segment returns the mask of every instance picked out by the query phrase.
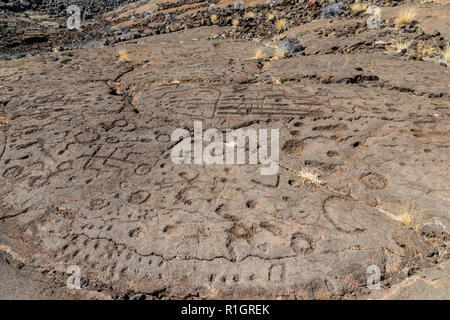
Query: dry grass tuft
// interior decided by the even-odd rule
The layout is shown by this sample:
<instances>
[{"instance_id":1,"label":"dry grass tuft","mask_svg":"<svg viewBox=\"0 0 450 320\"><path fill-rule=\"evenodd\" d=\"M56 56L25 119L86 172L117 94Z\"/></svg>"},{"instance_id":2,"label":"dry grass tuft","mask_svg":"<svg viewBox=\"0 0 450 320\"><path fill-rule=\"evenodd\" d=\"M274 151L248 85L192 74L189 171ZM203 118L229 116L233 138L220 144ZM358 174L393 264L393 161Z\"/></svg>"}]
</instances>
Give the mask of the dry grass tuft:
<instances>
[{"instance_id":1,"label":"dry grass tuft","mask_svg":"<svg viewBox=\"0 0 450 320\"><path fill-rule=\"evenodd\" d=\"M130 62L130 60L126 51L124 50L119 50L117 54L118 54L118 58L120 62L126 63Z\"/></svg>"},{"instance_id":2,"label":"dry grass tuft","mask_svg":"<svg viewBox=\"0 0 450 320\"><path fill-rule=\"evenodd\" d=\"M399 214L399 221L403 224L408 228L418 232L420 231L422 224L422 217L423 217L422 213L410 205L403 205L400 207Z\"/></svg>"},{"instance_id":3,"label":"dry grass tuft","mask_svg":"<svg viewBox=\"0 0 450 320\"><path fill-rule=\"evenodd\" d=\"M287 21L284 19L280 19L278 20L277 20L275 24L276 26L276 30L278 31L282 31L286 29L287 25Z\"/></svg>"},{"instance_id":4,"label":"dry grass tuft","mask_svg":"<svg viewBox=\"0 0 450 320\"><path fill-rule=\"evenodd\" d=\"M443 52L443 56L444 60L448 63L450 63L450 46L448 46Z\"/></svg>"},{"instance_id":5,"label":"dry grass tuft","mask_svg":"<svg viewBox=\"0 0 450 320\"><path fill-rule=\"evenodd\" d=\"M358 1L356 2L355 3L351 5L351 10L354 12L358 12L365 11L367 9L368 5L364 3L361 3Z\"/></svg>"},{"instance_id":6,"label":"dry grass tuft","mask_svg":"<svg viewBox=\"0 0 450 320\"><path fill-rule=\"evenodd\" d=\"M317 187L318 186L323 185L324 183L320 178L320 174L314 169L309 169L305 167L300 171L294 169L290 169L288 170L292 171L298 176L304 180L304 182L308 182L312 185Z\"/></svg>"},{"instance_id":7,"label":"dry grass tuft","mask_svg":"<svg viewBox=\"0 0 450 320\"><path fill-rule=\"evenodd\" d=\"M244 18L248 18L252 19L256 17L256 14L253 12L247 12L244 14Z\"/></svg>"},{"instance_id":8,"label":"dry grass tuft","mask_svg":"<svg viewBox=\"0 0 450 320\"><path fill-rule=\"evenodd\" d=\"M282 82L280 78L278 77L272 77L272 83L275 84L281 84Z\"/></svg>"},{"instance_id":9,"label":"dry grass tuft","mask_svg":"<svg viewBox=\"0 0 450 320\"><path fill-rule=\"evenodd\" d=\"M408 50L410 47L412 43L412 41L399 41L401 42L396 42L392 44L387 47L388 52L396 54L401 53Z\"/></svg>"},{"instance_id":10,"label":"dry grass tuft","mask_svg":"<svg viewBox=\"0 0 450 320\"><path fill-rule=\"evenodd\" d=\"M218 22L217 21L218 18L216 14L212 14L210 18L212 23Z\"/></svg>"},{"instance_id":11,"label":"dry grass tuft","mask_svg":"<svg viewBox=\"0 0 450 320\"><path fill-rule=\"evenodd\" d=\"M398 26L405 25L410 23L414 21L414 20L417 15L416 9L412 7L408 8L401 9L397 16L395 20L395 24Z\"/></svg>"},{"instance_id":12,"label":"dry grass tuft","mask_svg":"<svg viewBox=\"0 0 450 320\"><path fill-rule=\"evenodd\" d=\"M288 54L288 51L286 50L279 50L281 51L276 51L274 57L272 57L276 60L280 59L284 59Z\"/></svg>"},{"instance_id":13,"label":"dry grass tuft","mask_svg":"<svg viewBox=\"0 0 450 320\"><path fill-rule=\"evenodd\" d=\"M275 14L273 13L268 13L267 16L267 20L270 21L274 20L275 18Z\"/></svg>"},{"instance_id":14,"label":"dry grass tuft","mask_svg":"<svg viewBox=\"0 0 450 320\"><path fill-rule=\"evenodd\" d=\"M438 48L426 43L422 41L417 44L417 52L420 57L424 57L429 58L437 56L439 56L439 52L440 53Z\"/></svg>"},{"instance_id":15,"label":"dry grass tuft","mask_svg":"<svg viewBox=\"0 0 450 320\"><path fill-rule=\"evenodd\" d=\"M265 55L264 56L263 48L259 47L257 49L256 47L255 53L253 57L253 59L258 60L264 59Z\"/></svg>"},{"instance_id":16,"label":"dry grass tuft","mask_svg":"<svg viewBox=\"0 0 450 320\"><path fill-rule=\"evenodd\" d=\"M323 183L319 176L319 175L316 171L307 169L308 168L304 168L303 170L299 172L299 176L314 185L317 186L321 185Z\"/></svg>"},{"instance_id":17,"label":"dry grass tuft","mask_svg":"<svg viewBox=\"0 0 450 320\"><path fill-rule=\"evenodd\" d=\"M237 27L239 24L239 20L237 19L233 19L232 22L232 26Z\"/></svg>"}]
</instances>

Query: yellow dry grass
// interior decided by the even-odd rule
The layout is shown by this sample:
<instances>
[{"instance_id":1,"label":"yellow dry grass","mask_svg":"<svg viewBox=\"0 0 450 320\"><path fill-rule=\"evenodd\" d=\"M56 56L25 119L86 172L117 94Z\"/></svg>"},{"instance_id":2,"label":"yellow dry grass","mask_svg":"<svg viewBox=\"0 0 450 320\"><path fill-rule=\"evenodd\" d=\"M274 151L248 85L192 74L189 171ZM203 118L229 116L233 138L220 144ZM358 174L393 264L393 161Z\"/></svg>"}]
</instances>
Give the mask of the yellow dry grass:
<instances>
[{"instance_id":1,"label":"yellow dry grass","mask_svg":"<svg viewBox=\"0 0 450 320\"><path fill-rule=\"evenodd\" d=\"M417 52L420 57L425 57L429 58L437 56L439 56L439 52L440 53L438 48L426 43L422 41L417 44Z\"/></svg>"},{"instance_id":2,"label":"yellow dry grass","mask_svg":"<svg viewBox=\"0 0 450 320\"><path fill-rule=\"evenodd\" d=\"M447 48L443 51L443 56L444 60L448 63L450 63L450 45L449 47L445 47Z\"/></svg>"},{"instance_id":3,"label":"yellow dry grass","mask_svg":"<svg viewBox=\"0 0 450 320\"><path fill-rule=\"evenodd\" d=\"M365 11L367 9L368 5L364 3L362 3L358 1L356 2L355 3L351 5L351 10L354 12L358 12Z\"/></svg>"},{"instance_id":4,"label":"yellow dry grass","mask_svg":"<svg viewBox=\"0 0 450 320\"><path fill-rule=\"evenodd\" d=\"M216 14L212 14L210 18L212 23L218 22L217 21L218 18Z\"/></svg>"},{"instance_id":5,"label":"yellow dry grass","mask_svg":"<svg viewBox=\"0 0 450 320\"><path fill-rule=\"evenodd\" d=\"M417 15L416 9L412 7L408 8L405 8L400 10L395 20L395 24L398 26L404 25L413 22L415 18Z\"/></svg>"},{"instance_id":6,"label":"yellow dry grass","mask_svg":"<svg viewBox=\"0 0 450 320\"><path fill-rule=\"evenodd\" d=\"M258 60L264 59L264 55L263 48L259 47L257 48L256 48L253 58L253 59Z\"/></svg>"},{"instance_id":7,"label":"yellow dry grass","mask_svg":"<svg viewBox=\"0 0 450 320\"><path fill-rule=\"evenodd\" d=\"M275 14L273 13L268 13L267 16L267 20L271 21L275 19Z\"/></svg>"},{"instance_id":8,"label":"yellow dry grass","mask_svg":"<svg viewBox=\"0 0 450 320\"><path fill-rule=\"evenodd\" d=\"M237 19L233 19L232 22L232 26L237 27L239 24L239 20Z\"/></svg>"},{"instance_id":9,"label":"yellow dry grass","mask_svg":"<svg viewBox=\"0 0 450 320\"><path fill-rule=\"evenodd\" d=\"M281 51L276 51L273 58L276 60L285 58L287 56L288 52L287 50L279 50Z\"/></svg>"},{"instance_id":10,"label":"yellow dry grass","mask_svg":"<svg viewBox=\"0 0 450 320\"><path fill-rule=\"evenodd\" d=\"M300 170L300 171L295 169L289 168L285 168L288 170L293 172L305 182L309 182L311 184L310 185L318 187L319 186L324 185L324 181L321 180L319 172L315 169L309 169L305 167Z\"/></svg>"},{"instance_id":11,"label":"yellow dry grass","mask_svg":"<svg viewBox=\"0 0 450 320\"><path fill-rule=\"evenodd\" d=\"M119 50L117 54L118 54L118 57L119 61L126 63L131 61L130 60L126 51L124 50Z\"/></svg>"},{"instance_id":12,"label":"yellow dry grass","mask_svg":"<svg viewBox=\"0 0 450 320\"><path fill-rule=\"evenodd\" d=\"M244 18L248 18L252 19L255 18L256 14L253 12L247 12L244 14Z\"/></svg>"},{"instance_id":13,"label":"yellow dry grass","mask_svg":"<svg viewBox=\"0 0 450 320\"><path fill-rule=\"evenodd\" d=\"M404 50L408 50L412 43L412 41L397 41L399 42L395 42L387 47L388 52L393 53L399 53L403 51Z\"/></svg>"},{"instance_id":14,"label":"yellow dry grass","mask_svg":"<svg viewBox=\"0 0 450 320\"><path fill-rule=\"evenodd\" d=\"M275 84L281 84L282 82L280 78L278 77L272 77L272 83Z\"/></svg>"},{"instance_id":15,"label":"yellow dry grass","mask_svg":"<svg viewBox=\"0 0 450 320\"><path fill-rule=\"evenodd\" d=\"M400 207L399 214L399 221L408 228L418 232L420 231L422 224L422 213L410 205L405 205L405 204Z\"/></svg>"},{"instance_id":16,"label":"yellow dry grass","mask_svg":"<svg viewBox=\"0 0 450 320\"><path fill-rule=\"evenodd\" d=\"M277 20L275 24L276 26L276 30L278 31L282 31L286 29L287 25L287 21L284 19L280 19L278 20Z\"/></svg>"},{"instance_id":17,"label":"yellow dry grass","mask_svg":"<svg viewBox=\"0 0 450 320\"><path fill-rule=\"evenodd\" d=\"M323 183L319 176L318 172L311 170L307 168L305 168L298 172L297 171L298 176L316 186L322 185Z\"/></svg>"}]
</instances>

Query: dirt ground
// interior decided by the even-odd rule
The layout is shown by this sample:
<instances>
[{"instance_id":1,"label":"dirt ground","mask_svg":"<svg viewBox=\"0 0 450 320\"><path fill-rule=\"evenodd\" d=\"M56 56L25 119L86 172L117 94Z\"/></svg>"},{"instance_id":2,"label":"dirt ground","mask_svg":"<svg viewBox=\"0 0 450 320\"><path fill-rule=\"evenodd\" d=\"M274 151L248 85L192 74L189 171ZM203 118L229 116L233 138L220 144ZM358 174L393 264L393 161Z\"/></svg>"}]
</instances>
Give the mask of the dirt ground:
<instances>
[{"instance_id":1,"label":"dirt ground","mask_svg":"<svg viewBox=\"0 0 450 320\"><path fill-rule=\"evenodd\" d=\"M68 30L65 25L67 17L43 11L0 11L1 39L0 56L0 298L11 299L450 299L449 231L450 115L450 2L446 0L426 1L379 1L381 23L379 29L368 29L366 7L358 11L353 1L344 2L345 8L335 18L321 19L321 11L329 2L288 0L266 4L265 0L245 1L244 9L234 9L234 1L144 0L121 5L112 11L82 21L82 30ZM194 121L201 121L204 129L279 129L279 173L272 175L260 175L261 165L175 164L170 157L177 144L170 137L179 127L194 135ZM66 285L70 265L81 268L81 290L69 289ZM278 44L294 37L302 44L299 52L279 51ZM414 18L402 24L395 20L407 8L413 8ZM367 286L374 269L379 271L380 289Z\"/></svg>"}]
</instances>

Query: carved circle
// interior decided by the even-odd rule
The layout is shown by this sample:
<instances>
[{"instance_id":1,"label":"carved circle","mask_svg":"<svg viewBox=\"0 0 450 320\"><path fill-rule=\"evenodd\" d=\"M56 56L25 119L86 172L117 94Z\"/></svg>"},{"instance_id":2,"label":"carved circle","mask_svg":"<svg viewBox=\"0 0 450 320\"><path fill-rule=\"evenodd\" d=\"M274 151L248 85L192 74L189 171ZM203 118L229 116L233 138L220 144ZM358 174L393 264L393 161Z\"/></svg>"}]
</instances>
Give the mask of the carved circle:
<instances>
[{"instance_id":1,"label":"carved circle","mask_svg":"<svg viewBox=\"0 0 450 320\"><path fill-rule=\"evenodd\" d=\"M145 191L136 191L131 194L128 201L132 204L142 204L145 202L149 199L151 195L149 192Z\"/></svg>"},{"instance_id":2,"label":"carved circle","mask_svg":"<svg viewBox=\"0 0 450 320\"><path fill-rule=\"evenodd\" d=\"M140 164L136 169L135 171L137 175L146 175L151 172L152 168L153 167L149 164Z\"/></svg>"},{"instance_id":3,"label":"carved circle","mask_svg":"<svg viewBox=\"0 0 450 320\"><path fill-rule=\"evenodd\" d=\"M291 241L291 247L297 255L303 255L307 254L311 252L313 248L311 239L309 239L306 235L299 232L295 232L297 233L292 234Z\"/></svg>"},{"instance_id":4,"label":"carved circle","mask_svg":"<svg viewBox=\"0 0 450 320\"><path fill-rule=\"evenodd\" d=\"M300 140L290 140L286 141L282 148L282 152L283 151L289 156L297 156L301 155L304 149L304 145L302 141Z\"/></svg>"},{"instance_id":5,"label":"carved circle","mask_svg":"<svg viewBox=\"0 0 450 320\"><path fill-rule=\"evenodd\" d=\"M79 132L75 137L78 143L85 144L93 143L94 142L100 139L100 135L97 133L89 131L86 130L86 131Z\"/></svg>"},{"instance_id":6,"label":"carved circle","mask_svg":"<svg viewBox=\"0 0 450 320\"><path fill-rule=\"evenodd\" d=\"M102 198L98 197L91 199L89 207L92 210L99 210L105 208L108 204L106 200Z\"/></svg>"},{"instance_id":7,"label":"carved circle","mask_svg":"<svg viewBox=\"0 0 450 320\"><path fill-rule=\"evenodd\" d=\"M369 172L371 173L369 173L361 176L360 179L363 184L370 189L383 189L386 187L387 183L386 179L382 176L378 174Z\"/></svg>"}]
</instances>

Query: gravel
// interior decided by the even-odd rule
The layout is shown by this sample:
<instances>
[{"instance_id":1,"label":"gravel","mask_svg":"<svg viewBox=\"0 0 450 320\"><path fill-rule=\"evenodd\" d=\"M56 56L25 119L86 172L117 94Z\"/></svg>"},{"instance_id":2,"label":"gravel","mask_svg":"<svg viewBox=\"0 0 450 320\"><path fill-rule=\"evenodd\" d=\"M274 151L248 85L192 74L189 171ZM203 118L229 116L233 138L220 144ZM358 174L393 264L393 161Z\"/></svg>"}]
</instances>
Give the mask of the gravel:
<instances>
[{"instance_id":1,"label":"gravel","mask_svg":"<svg viewBox=\"0 0 450 320\"><path fill-rule=\"evenodd\" d=\"M344 3L342 2L338 2L340 3L335 3L330 5L326 7L321 10L321 19L332 19L337 17L344 11L345 7Z\"/></svg>"},{"instance_id":2,"label":"gravel","mask_svg":"<svg viewBox=\"0 0 450 320\"><path fill-rule=\"evenodd\" d=\"M20 12L31 9L39 11L43 11L50 14L59 15L66 15L66 8L71 5L76 5L80 7L82 14L85 19L110 11L121 5L137 1L138 0L22 0L18 1L8 0L0 0L0 9L16 12Z\"/></svg>"}]
</instances>

